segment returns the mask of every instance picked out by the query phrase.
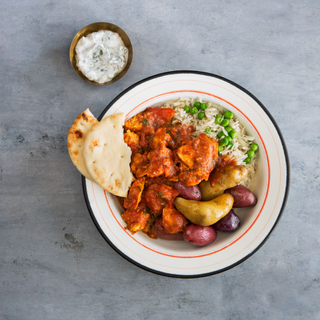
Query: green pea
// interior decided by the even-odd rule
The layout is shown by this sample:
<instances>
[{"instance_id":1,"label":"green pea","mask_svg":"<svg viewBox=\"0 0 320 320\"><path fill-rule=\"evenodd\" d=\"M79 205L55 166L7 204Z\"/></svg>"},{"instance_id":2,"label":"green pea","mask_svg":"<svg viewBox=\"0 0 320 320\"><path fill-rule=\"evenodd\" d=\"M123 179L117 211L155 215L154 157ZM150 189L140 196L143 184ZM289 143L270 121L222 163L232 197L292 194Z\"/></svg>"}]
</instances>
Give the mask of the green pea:
<instances>
[{"instance_id":1,"label":"green pea","mask_svg":"<svg viewBox=\"0 0 320 320\"><path fill-rule=\"evenodd\" d=\"M231 149L233 147L233 143L231 142L229 142L227 146Z\"/></svg>"},{"instance_id":2,"label":"green pea","mask_svg":"<svg viewBox=\"0 0 320 320\"><path fill-rule=\"evenodd\" d=\"M194 107L196 107L198 109L200 109L201 104L199 103L201 102L196 102L194 103Z\"/></svg>"},{"instance_id":3,"label":"green pea","mask_svg":"<svg viewBox=\"0 0 320 320\"><path fill-rule=\"evenodd\" d=\"M229 143L231 143L231 139L232 140L230 136L226 136L225 138L227 139Z\"/></svg>"},{"instance_id":4,"label":"green pea","mask_svg":"<svg viewBox=\"0 0 320 320\"><path fill-rule=\"evenodd\" d=\"M215 119L215 123L218 124L220 124L222 122L223 118L224 117L220 114L218 114Z\"/></svg>"},{"instance_id":5,"label":"green pea","mask_svg":"<svg viewBox=\"0 0 320 320\"><path fill-rule=\"evenodd\" d=\"M223 119L221 123L221 126L225 127L229 125L229 120L227 119Z\"/></svg>"},{"instance_id":6,"label":"green pea","mask_svg":"<svg viewBox=\"0 0 320 320\"><path fill-rule=\"evenodd\" d=\"M211 133L211 129L210 128L206 128L205 131L205 133L210 134Z\"/></svg>"},{"instance_id":7,"label":"green pea","mask_svg":"<svg viewBox=\"0 0 320 320\"><path fill-rule=\"evenodd\" d=\"M228 144L228 140L226 138L222 138L219 143L220 146L226 146Z\"/></svg>"},{"instance_id":8,"label":"green pea","mask_svg":"<svg viewBox=\"0 0 320 320\"><path fill-rule=\"evenodd\" d=\"M223 146L219 146L218 148L218 152L221 153L224 149L224 147Z\"/></svg>"},{"instance_id":9,"label":"green pea","mask_svg":"<svg viewBox=\"0 0 320 320\"><path fill-rule=\"evenodd\" d=\"M205 113L203 112L199 112L198 114L198 118L201 120L205 117Z\"/></svg>"},{"instance_id":10,"label":"green pea","mask_svg":"<svg viewBox=\"0 0 320 320\"><path fill-rule=\"evenodd\" d=\"M251 160L248 156L247 158L242 161L246 163L247 163L247 164L251 162Z\"/></svg>"},{"instance_id":11,"label":"green pea","mask_svg":"<svg viewBox=\"0 0 320 320\"><path fill-rule=\"evenodd\" d=\"M196 107L192 107L194 108L191 108L190 112L191 114L195 114L198 113L198 109Z\"/></svg>"},{"instance_id":12,"label":"green pea","mask_svg":"<svg viewBox=\"0 0 320 320\"><path fill-rule=\"evenodd\" d=\"M248 151L247 154L249 158L253 158L255 156L255 152L253 151Z\"/></svg>"},{"instance_id":13,"label":"green pea","mask_svg":"<svg viewBox=\"0 0 320 320\"><path fill-rule=\"evenodd\" d=\"M219 137L217 138L221 138L226 135L225 134L223 131L222 131L220 131L217 136Z\"/></svg>"},{"instance_id":14,"label":"green pea","mask_svg":"<svg viewBox=\"0 0 320 320\"><path fill-rule=\"evenodd\" d=\"M184 109L186 112L190 112L190 110L189 106L186 105L184 108Z\"/></svg>"},{"instance_id":15,"label":"green pea","mask_svg":"<svg viewBox=\"0 0 320 320\"><path fill-rule=\"evenodd\" d=\"M224 117L228 119L232 119L234 115L231 111L227 111L224 113Z\"/></svg>"},{"instance_id":16,"label":"green pea","mask_svg":"<svg viewBox=\"0 0 320 320\"><path fill-rule=\"evenodd\" d=\"M225 129L228 133L231 131L232 131L232 127L228 126L226 126Z\"/></svg>"},{"instance_id":17,"label":"green pea","mask_svg":"<svg viewBox=\"0 0 320 320\"><path fill-rule=\"evenodd\" d=\"M256 151L260 148L259 147L256 143L252 143L250 148L251 148L252 151Z\"/></svg>"},{"instance_id":18,"label":"green pea","mask_svg":"<svg viewBox=\"0 0 320 320\"><path fill-rule=\"evenodd\" d=\"M207 104L205 103L201 103L200 107L202 110L206 110L207 108Z\"/></svg>"},{"instance_id":19,"label":"green pea","mask_svg":"<svg viewBox=\"0 0 320 320\"><path fill-rule=\"evenodd\" d=\"M229 132L229 136L233 139L234 139L238 136L238 132L234 130L232 130Z\"/></svg>"}]
</instances>

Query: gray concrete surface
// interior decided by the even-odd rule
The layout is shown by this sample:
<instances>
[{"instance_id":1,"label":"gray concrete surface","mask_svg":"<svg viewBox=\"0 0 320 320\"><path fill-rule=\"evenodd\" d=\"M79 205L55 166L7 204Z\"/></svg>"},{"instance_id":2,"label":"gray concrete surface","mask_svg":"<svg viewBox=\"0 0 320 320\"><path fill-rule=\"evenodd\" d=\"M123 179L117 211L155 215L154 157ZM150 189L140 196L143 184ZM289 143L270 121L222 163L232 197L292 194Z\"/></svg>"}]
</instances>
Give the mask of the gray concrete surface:
<instances>
[{"instance_id":1,"label":"gray concrete surface","mask_svg":"<svg viewBox=\"0 0 320 320\"><path fill-rule=\"evenodd\" d=\"M54 319L153 319L320 319L320 306L319 175L320 140L318 131L320 92L320 3L316 1L265 1L243 0L236 1L146 0L90 1L52 0L2 1L0 12L0 111L0 319ZM88 106L96 116L123 90L137 81L157 73L182 69L206 71L231 79L249 90L263 102L279 124L289 151L291 163L291 188L287 206L278 226L262 249L240 265L224 273L206 278L187 280L168 278L149 273L131 264L116 253L103 239L92 222L84 202L80 176L69 159L66 141L67 131L76 116ZM131 68L123 80L109 86L99 87L87 84L75 74L69 63L68 50L74 35L84 26L97 21L106 21L119 25L129 34L134 47L134 60Z\"/></svg>"}]
</instances>

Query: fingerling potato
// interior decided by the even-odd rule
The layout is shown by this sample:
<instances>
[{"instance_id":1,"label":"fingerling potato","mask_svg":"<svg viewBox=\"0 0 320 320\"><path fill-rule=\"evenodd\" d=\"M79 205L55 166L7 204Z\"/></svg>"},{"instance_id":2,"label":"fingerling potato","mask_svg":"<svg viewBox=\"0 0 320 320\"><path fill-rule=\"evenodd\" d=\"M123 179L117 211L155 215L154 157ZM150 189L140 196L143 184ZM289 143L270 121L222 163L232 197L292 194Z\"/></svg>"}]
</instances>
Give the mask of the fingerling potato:
<instances>
[{"instance_id":1,"label":"fingerling potato","mask_svg":"<svg viewBox=\"0 0 320 320\"><path fill-rule=\"evenodd\" d=\"M232 208L234 201L232 195L225 193L227 194L222 194L214 199L209 201L203 201L187 200L180 197L175 199L175 206L179 212L180 212L190 221L195 224L202 226L209 226L215 223L225 216Z\"/></svg>"},{"instance_id":2,"label":"fingerling potato","mask_svg":"<svg viewBox=\"0 0 320 320\"><path fill-rule=\"evenodd\" d=\"M243 165L234 166L228 167L221 173L219 173L218 177L219 181L214 183L213 187L211 184L210 179L207 181L202 181L199 186L202 196L202 200L206 201L214 198L218 196L223 193L226 189L231 188L239 184L243 180L245 179L248 174L248 169Z\"/></svg>"}]
</instances>

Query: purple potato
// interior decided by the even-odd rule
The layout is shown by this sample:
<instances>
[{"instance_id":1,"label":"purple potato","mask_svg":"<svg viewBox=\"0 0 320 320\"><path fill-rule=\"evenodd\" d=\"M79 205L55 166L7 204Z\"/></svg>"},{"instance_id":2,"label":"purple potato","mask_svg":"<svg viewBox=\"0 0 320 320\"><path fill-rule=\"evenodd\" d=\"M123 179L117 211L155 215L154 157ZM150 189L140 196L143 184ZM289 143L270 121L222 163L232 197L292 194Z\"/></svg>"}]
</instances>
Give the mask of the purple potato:
<instances>
[{"instance_id":1,"label":"purple potato","mask_svg":"<svg viewBox=\"0 0 320 320\"><path fill-rule=\"evenodd\" d=\"M237 185L237 186L225 190L225 193L228 193L232 195L234 199L234 202L233 207L236 208L248 207L253 206L256 204L257 200L256 196L248 189L245 187L241 185Z\"/></svg>"},{"instance_id":2,"label":"purple potato","mask_svg":"<svg viewBox=\"0 0 320 320\"><path fill-rule=\"evenodd\" d=\"M200 201L202 198L200 190L198 186L193 186L187 187L182 185L179 180L179 182L176 182L173 187L179 192L179 196L185 199L192 200L196 200Z\"/></svg>"},{"instance_id":3,"label":"purple potato","mask_svg":"<svg viewBox=\"0 0 320 320\"><path fill-rule=\"evenodd\" d=\"M210 226L201 226L193 224L188 224L183 234L184 240L193 245L198 246L205 246L211 244L216 238L216 232L214 228Z\"/></svg>"},{"instance_id":4,"label":"purple potato","mask_svg":"<svg viewBox=\"0 0 320 320\"><path fill-rule=\"evenodd\" d=\"M231 210L227 215L213 225L214 229L221 232L230 232L235 230L239 227L240 221L239 217L237 216L233 210Z\"/></svg>"}]
</instances>

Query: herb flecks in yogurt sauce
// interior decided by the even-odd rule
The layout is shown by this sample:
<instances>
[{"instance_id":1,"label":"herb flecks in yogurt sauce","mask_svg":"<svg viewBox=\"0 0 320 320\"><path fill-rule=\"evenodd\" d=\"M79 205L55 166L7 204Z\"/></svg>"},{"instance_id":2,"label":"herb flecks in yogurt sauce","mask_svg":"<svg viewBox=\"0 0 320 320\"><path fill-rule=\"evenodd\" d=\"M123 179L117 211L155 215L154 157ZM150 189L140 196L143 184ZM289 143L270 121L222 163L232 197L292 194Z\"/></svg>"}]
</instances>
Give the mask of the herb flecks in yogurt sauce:
<instances>
[{"instance_id":1,"label":"herb flecks in yogurt sauce","mask_svg":"<svg viewBox=\"0 0 320 320\"><path fill-rule=\"evenodd\" d=\"M119 73L123 70L127 63L128 51L118 33L103 30L91 33L85 37L82 37L78 42L76 46L76 54L77 66L82 73L90 80L100 83L105 83L111 80Z\"/></svg>"}]
</instances>

